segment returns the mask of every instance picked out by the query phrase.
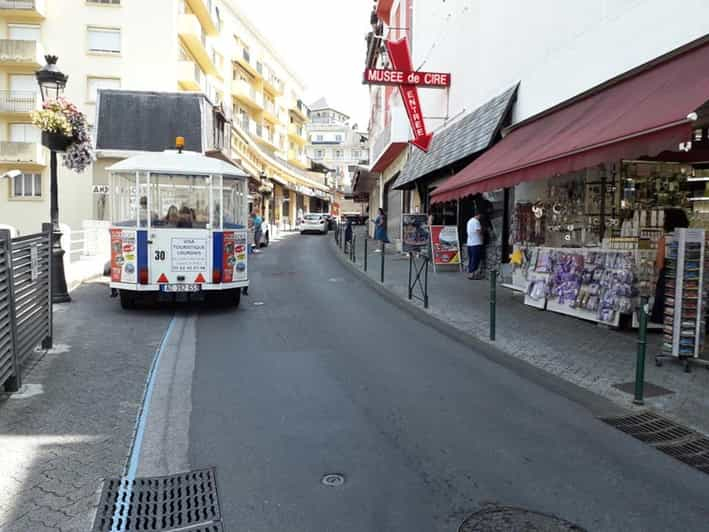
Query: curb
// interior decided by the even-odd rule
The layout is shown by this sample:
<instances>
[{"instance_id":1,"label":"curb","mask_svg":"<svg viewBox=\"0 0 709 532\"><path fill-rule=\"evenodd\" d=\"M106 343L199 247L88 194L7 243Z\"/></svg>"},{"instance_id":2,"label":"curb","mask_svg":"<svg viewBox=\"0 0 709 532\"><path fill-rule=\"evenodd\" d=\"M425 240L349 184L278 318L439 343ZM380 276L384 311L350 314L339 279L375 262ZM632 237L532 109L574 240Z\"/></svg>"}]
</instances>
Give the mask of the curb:
<instances>
[{"instance_id":1,"label":"curb","mask_svg":"<svg viewBox=\"0 0 709 532\"><path fill-rule=\"evenodd\" d=\"M389 302L407 313L420 322L429 326L444 335L473 350L487 359L508 369L519 376L527 379L542 387L585 407L596 417L614 417L626 415L632 411L621 406L609 399L561 378L533 365L462 330L434 316L414 303L404 299L371 277L350 261L337 247L333 239L328 245L340 263L371 289Z\"/></svg>"}]
</instances>

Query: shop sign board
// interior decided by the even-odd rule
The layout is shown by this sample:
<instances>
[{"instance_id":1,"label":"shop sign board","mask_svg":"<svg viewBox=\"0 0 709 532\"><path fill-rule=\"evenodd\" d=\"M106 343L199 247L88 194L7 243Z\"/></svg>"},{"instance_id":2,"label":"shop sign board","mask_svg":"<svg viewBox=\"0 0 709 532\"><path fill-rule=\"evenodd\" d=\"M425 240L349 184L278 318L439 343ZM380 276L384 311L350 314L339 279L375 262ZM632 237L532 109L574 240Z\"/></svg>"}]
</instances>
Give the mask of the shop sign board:
<instances>
[{"instance_id":1,"label":"shop sign board","mask_svg":"<svg viewBox=\"0 0 709 532\"><path fill-rule=\"evenodd\" d=\"M427 249L430 241L430 235L428 223L428 216L425 214L402 214L402 251L407 252L421 252Z\"/></svg>"},{"instance_id":2,"label":"shop sign board","mask_svg":"<svg viewBox=\"0 0 709 532\"><path fill-rule=\"evenodd\" d=\"M415 138L410 143L425 152L429 150L433 134L427 132L418 94L418 87L446 88L450 86L451 77L449 73L419 72L414 70L407 38L405 37L397 41L386 40L387 51L394 69L389 70L379 69L366 69L364 75L364 84L397 85Z\"/></svg>"},{"instance_id":3,"label":"shop sign board","mask_svg":"<svg viewBox=\"0 0 709 532\"><path fill-rule=\"evenodd\" d=\"M353 194L352 198L355 203L368 203L369 201L369 193L367 192L358 192Z\"/></svg>"},{"instance_id":4,"label":"shop sign board","mask_svg":"<svg viewBox=\"0 0 709 532\"><path fill-rule=\"evenodd\" d=\"M393 85L400 85L404 84L432 88L446 88L450 87L451 81L451 73L446 73L426 72L368 68L364 74L364 84L370 84Z\"/></svg>"},{"instance_id":5,"label":"shop sign board","mask_svg":"<svg viewBox=\"0 0 709 532\"><path fill-rule=\"evenodd\" d=\"M460 245L457 227L453 226L433 225L431 228L431 238L433 261L435 265L457 265L461 264L461 260Z\"/></svg>"}]
</instances>

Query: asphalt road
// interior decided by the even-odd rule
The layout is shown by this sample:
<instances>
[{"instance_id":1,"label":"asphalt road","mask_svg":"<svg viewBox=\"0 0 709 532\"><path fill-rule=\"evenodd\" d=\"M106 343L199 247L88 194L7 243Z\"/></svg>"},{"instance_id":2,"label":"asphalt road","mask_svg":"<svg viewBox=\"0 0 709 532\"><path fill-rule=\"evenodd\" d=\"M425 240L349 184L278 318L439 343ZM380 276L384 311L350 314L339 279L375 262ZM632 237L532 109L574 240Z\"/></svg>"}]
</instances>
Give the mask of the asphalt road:
<instances>
[{"instance_id":1,"label":"asphalt road","mask_svg":"<svg viewBox=\"0 0 709 532\"><path fill-rule=\"evenodd\" d=\"M598 421L588 408L557 392L563 385L546 387L520 370L513 371L424 325L386 301L343 266L330 250L329 237L297 236L277 243L251 261L251 292L238 311L196 311L191 405L179 410L188 412L188 463L193 468L216 466L226 531L457 531L465 516L490 504L511 505L558 516L589 530L709 530L709 478ZM320 480L326 473L341 473L347 481L340 487L325 487Z\"/></svg>"}]
</instances>

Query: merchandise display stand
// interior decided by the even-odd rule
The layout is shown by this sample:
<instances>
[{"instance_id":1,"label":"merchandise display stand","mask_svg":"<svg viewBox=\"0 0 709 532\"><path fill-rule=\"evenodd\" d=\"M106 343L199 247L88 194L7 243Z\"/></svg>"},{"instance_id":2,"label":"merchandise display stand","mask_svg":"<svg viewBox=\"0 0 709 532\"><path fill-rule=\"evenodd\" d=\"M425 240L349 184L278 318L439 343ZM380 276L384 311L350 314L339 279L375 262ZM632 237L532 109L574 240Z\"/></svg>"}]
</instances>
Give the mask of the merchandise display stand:
<instances>
[{"instance_id":1,"label":"merchandise display stand","mask_svg":"<svg viewBox=\"0 0 709 532\"><path fill-rule=\"evenodd\" d=\"M707 293L707 260L707 246L704 229L677 229L667 244L665 265L666 277L665 300L662 354L656 357L656 365L661 366L664 359L678 360L684 363L685 371L690 372L690 363L708 364L699 358L704 348L705 324L705 312Z\"/></svg>"}]
</instances>

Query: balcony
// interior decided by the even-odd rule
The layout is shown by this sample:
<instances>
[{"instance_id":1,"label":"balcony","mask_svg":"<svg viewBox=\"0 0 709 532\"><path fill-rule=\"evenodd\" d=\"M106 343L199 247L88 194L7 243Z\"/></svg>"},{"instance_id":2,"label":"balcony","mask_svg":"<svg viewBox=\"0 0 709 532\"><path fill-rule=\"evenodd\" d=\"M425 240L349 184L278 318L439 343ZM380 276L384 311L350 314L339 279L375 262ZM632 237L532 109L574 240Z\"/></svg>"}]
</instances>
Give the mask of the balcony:
<instances>
[{"instance_id":1,"label":"balcony","mask_svg":"<svg viewBox=\"0 0 709 532\"><path fill-rule=\"evenodd\" d=\"M298 144L303 145L307 144L307 140L306 136L305 129L302 125L291 123L288 127L288 133L289 139L293 142Z\"/></svg>"},{"instance_id":2,"label":"balcony","mask_svg":"<svg viewBox=\"0 0 709 532\"><path fill-rule=\"evenodd\" d=\"M26 91L0 91L0 115L11 116L15 118L29 118L29 114L39 108L39 97L36 92Z\"/></svg>"},{"instance_id":3,"label":"balcony","mask_svg":"<svg viewBox=\"0 0 709 532\"><path fill-rule=\"evenodd\" d=\"M44 64L44 49L40 42L29 40L0 39L0 65L7 66L23 66L38 69Z\"/></svg>"},{"instance_id":4,"label":"balcony","mask_svg":"<svg viewBox=\"0 0 709 532\"><path fill-rule=\"evenodd\" d=\"M264 85L264 89L274 96L281 96L284 92L284 85L283 81L279 78L267 67L263 76Z\"/></svg>"},{"instance_id":5,"label":"balcony","mask_svg":"<svg viewBox=\"0 0 709 532\"><path fill-rule=\"evenodd\" d=\"M178 62L178 83L181 89L188 91L202 91L205 84L205 77L199 65L189 60L182 60Z\"/></svg>"},{"instance_id":6,"label":"balcony","mask_svg":"<svg viewBox=\"0 0 709 532\"><path fill-rule=\"evenodd\" d=\"M279 122L278 112L276 108L275 103L271 100L264 98L263 118L272 124L278 124Z\"/></svg>"},{"instance_id":7,"label":"balcony","mask_svg":"<svg viewBox=\"0 0 709 532\"><path fill-rule=\"evenodd\" d=\"M212 60L211 55L208 49L206 35L203 31L199 20L196 15L190 14L180 14L178 21L178 35L197 61L206 74L217 75L217 70Z\"/></svg>"},{"instance_id":8,"label":"balcony","mask_svg":"<svg viewBox=\"0 0 709 532\"><path fill-rule=\"evenodd\" d=\"M247 82L243 80L238 80L233 82L232 87L232 92L233 96L246 106L255 111L262 111L264 108L264 103L263 94L258 90Z\"/></svg>"},{"instance_id":9,"label":"balcony","mask_svg":"<svg viewBox=\"0 0 709 532\"><path fill-rule=\"evenodd\" d=\"M296 117L301 119L303 122L308 121L309 117L309 112L307 108L300 99L296 101L292 102L289 109Z\"/></svg>"},{"instance_id":10,"label":"balcony","mask_svg":"<svg viewBox=\"0 0 709 532\"><path fill-rule=\"evenodd\" d=\"M305 153L297 150L292 149L288 151L288 162L293 165L301 169L309 168L310 164L308 159Z\"/></svg>"},{"instance_id":11,"label":"balcony","mask_svg":"<svg viewBox=\"0 0 709 532\"><path fill-rule=\"evenodd\" d=\"M29 142L0 141L0 164L10 164L15 165L19 164L40 167L46 166L46 160L45 151L41 144L37 143Z\"/></svg>"},{"instance_id":12,"label":"balcony","mask_svg":"<svg viewBox=\"0 0 709 532\"><path fill-rule=\"evenodd\" d=\"M268 128L260 124L256 124L256 140L261 144L273 150L278 150L279 148L276 142L275 136L273 132Z\"/></svg>"},{"instance_id":13,"label":"balcony","mask_svg":"<svg viewBox=\"0 0 709 532\"><path fill-rule=\"evenodd\" d=\"M242 48L236 55L235 60L240 65L253 76L259 80L262 79L262 75L256 67L257 63L255 58L248 49Z\"/></svg>"},{"instance_id":14,"label":"balcony","mask_svg":"<svg viewBox=\"0 0 709 532\"><path fill-rule=\"evenodd\" d=\"M220 23L216 18L214 9L212 4L212 0L186 0L187 3L192 11L198 18L206 33L211 36L218 35L220 28Z\"/></svg>"},{"instance_id":15,"label":"balcony","mask_svg":"<svg viewBox=\"0 0 709 532\"><path fill-rule=\"evenodd\" d=\"M45 19L46 13L45 0L0 0L0 17L5 17L14 19L31 20L35 21Z\"/></svg>"}]
</instances>

